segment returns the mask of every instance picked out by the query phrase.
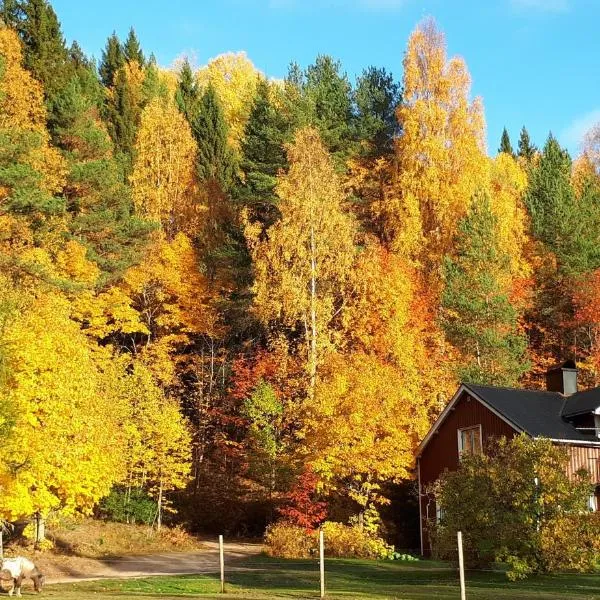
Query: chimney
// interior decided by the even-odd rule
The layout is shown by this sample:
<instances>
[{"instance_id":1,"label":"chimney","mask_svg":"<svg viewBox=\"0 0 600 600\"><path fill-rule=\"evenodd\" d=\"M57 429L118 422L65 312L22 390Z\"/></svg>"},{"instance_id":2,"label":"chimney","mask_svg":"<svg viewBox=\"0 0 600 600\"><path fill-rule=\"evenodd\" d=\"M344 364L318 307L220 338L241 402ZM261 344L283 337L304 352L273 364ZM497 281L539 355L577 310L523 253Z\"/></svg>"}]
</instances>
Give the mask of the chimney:
<instances>
[{"instance_id":1,"label":"chimney","mask_svg":"<svg viewBox=\"0 0 600 600\"><path fill-rule=\"evenodd\" d=\"M558 392L566 396L569 396L577 392L577 370L575 362L572 360L568 360L564 364L553 367L547 371L546 376L547 391Z\"/></svg>"}]
</instances>

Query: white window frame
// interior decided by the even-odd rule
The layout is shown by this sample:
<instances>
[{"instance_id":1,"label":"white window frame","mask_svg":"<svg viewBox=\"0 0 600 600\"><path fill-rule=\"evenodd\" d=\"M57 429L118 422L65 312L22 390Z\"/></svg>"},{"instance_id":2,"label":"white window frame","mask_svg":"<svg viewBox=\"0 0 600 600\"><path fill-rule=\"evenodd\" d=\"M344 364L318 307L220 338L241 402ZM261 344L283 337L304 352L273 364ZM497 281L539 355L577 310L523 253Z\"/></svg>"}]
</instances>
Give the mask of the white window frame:
<instances>
[{"instance_id":1,"label":"white window frame","mask_svg":"<svg viewBox=\"0 0 600 600\"><path fill-rule=\"evenodd\" d=\"M595 433L597 438L600 438L600 409L596 409L594 412L594 419Z\"/></svg>"},{"instance_id":2,"label":"white window frame","mask_svg":"<svg viewBox=\"0 0 600 600\"><path fill-rule=\"evenodd\" d=\"M597 512L598 510L598 506L597 499L595 495L596 494L591 494L588 498L588 508L590 512Z\"/></svg>"},{"instance_id":3,"label":"white window frame","mask_svg":"<svg viewBox=\"0 0 600 600\"><path fill-rule=\"evenodd\" d=\"M436 498L436 524L440 524L444 517L444 510L442 506L440 505L438 500Z\"/></svg>"},{"instance_id":4,"label":"white window frame","mask_svg":"<svg viewBox=\"0 0 600 600\"><path fill-rule=\"evenodd\" d=\"M460 458L464 451L463 443L463 439L462 432L473 430L479 428L479 434L480 446L478 454L483 452L483 447L482 424L457 429L458 447L458 454Z\"/></svg>"}]
</instances>

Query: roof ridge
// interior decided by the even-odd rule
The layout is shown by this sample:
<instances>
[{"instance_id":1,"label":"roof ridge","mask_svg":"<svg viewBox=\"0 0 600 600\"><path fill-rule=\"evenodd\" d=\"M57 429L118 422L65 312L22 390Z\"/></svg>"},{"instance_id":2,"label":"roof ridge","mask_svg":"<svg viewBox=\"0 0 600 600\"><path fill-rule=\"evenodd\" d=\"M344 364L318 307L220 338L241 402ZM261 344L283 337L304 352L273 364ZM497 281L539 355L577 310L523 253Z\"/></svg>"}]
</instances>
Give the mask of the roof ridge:
<instances>
[{"instance_id":1,"label":"roof ridge","mask_svg":"<svg viewBox=\"0 0 600 600\"><path fill-rule=\"evenodd\" d=\"M521 388L505 386L500 386L477 384L473 383L461 382L464 386L468 387L472 386L484 388L497 389L502 389L506 390L532 393L541 393L557 395L564 398L564 395L559 392L544 390L525 388Z\"/></svg>"}]
</instances>

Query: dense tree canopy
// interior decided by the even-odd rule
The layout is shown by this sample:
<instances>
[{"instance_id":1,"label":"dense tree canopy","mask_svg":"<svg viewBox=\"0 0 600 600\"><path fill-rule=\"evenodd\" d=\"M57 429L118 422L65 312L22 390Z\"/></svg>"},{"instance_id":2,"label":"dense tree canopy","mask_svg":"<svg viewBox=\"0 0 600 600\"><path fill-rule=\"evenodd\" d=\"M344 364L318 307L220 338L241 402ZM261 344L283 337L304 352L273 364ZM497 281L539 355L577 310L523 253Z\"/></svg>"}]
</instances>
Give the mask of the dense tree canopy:
<instances>
[{"instance_id":1,"label":"dense tree canopy","mask_svg":"<svg viewBox=\"0 0 600 600\"><path fill-rule=\"evenodd\" d=\"M600 192L598 127L589 132L582 156L573 160L552 135L539 152L524 126L515 149L505 129L496 157L486 155L483 103L470 95L470 77L465 60L447 56L444 35L430 19L418 25L410 37L398 81L385 69L369 65L352 83L339 60L323 54L307 65L292 64L283 82L261 74L244 53L224 53L198 68L185 59L177 69L163 69L131 28L124 41L112 32L96 66L75 42L67 48L57 16L47 0L3 0L0 11L0 518L26 518L36 511L88 512L114 486L152 495L158 503L157 523L168 517L174 490L184 489L174 505L193 526L260 534L275 516L310 513L310 527L328 514L376 520L376 507L386 503L391 483L414 476L414 449L461 380L540 387L545 366L575 354L583 367L584 385L600 382Z\"/></svg>"}]
</instances>

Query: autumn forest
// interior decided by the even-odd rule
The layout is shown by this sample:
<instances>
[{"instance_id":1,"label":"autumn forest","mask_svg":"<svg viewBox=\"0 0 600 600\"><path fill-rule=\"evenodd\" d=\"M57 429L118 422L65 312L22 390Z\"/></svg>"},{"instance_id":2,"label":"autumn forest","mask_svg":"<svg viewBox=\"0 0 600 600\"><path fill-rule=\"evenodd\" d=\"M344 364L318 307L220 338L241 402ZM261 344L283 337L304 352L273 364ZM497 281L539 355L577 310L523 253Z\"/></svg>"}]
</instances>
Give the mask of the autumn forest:
<instances>
[{"instance_id":1,"label":"autumn forest","mask_svg":"<svg viewBox=\"0 0 600 600\"><path fill-rule=\"evenodd\" d=\"M268 79L243 53L222 54L199 68L184 60L164 69L131 30L126 40L111 34L97 62L64 40L58 17L47 0L2 0L0 16L0 519L16 520L36 514L96 512L106 497L146 497L156 504L155 524L181 521L194 530L261 535L266 525L281 518L304 527L356 518L376 524L393 497L414 478L414 449L461 381L540 388L548 365L576 358L584 387L600 383L600 129L589 131L581 156L570 156L550 133L543 147L534 147L525 127L487 148L483 100L471 97L469 72L464 59L447 56L444 35L430 19L416 25L396 74L371 65L353 82L336 59L322 54L307 66L291 62L285 80Z\"/></svg>"}]
</instances>

